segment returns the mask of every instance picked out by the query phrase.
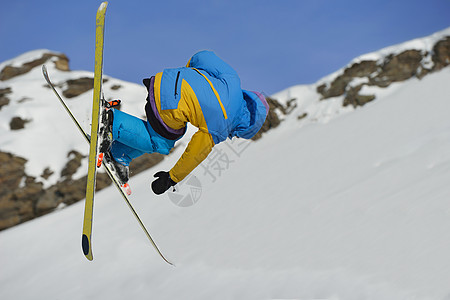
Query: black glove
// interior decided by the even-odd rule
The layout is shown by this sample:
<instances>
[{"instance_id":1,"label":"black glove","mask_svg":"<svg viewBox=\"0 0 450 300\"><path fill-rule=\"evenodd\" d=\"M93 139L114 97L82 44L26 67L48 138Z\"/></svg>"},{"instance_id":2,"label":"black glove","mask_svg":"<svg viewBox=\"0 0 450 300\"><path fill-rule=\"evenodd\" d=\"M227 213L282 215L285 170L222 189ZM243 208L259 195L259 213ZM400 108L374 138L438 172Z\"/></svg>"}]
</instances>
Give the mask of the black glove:
<instances>
[{"instance_id":1,"label":"black glove","mask_svg":"<svg viewBox=\"0 0 450 300\"><path fill-rule=\"evenodd\" d=\"M176 181L175 183L170 177L169 172L161 171L154 174L154 178L158 178L152 182L151 186L154 193L158 195L162 194L166 191L172 186L176 185Z\"/></svg>"}]
</instances>

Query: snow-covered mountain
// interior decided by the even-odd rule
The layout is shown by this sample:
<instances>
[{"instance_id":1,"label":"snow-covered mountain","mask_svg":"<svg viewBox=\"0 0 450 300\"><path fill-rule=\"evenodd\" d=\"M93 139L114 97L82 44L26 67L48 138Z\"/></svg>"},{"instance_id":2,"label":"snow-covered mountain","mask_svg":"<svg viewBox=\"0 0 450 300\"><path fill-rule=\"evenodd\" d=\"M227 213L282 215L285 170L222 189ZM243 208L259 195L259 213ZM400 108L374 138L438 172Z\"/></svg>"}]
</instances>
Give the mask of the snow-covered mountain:
<instances>
[{"instance_id":1,"label":"snow-covered mountain","mask_svg":"<svg viewBox=\"0 0 450 300\"><path fill-rule=\"evenodd\" d=\"M90 131L90 122L93 81L93 73L84 71L70 71L68 59L65 55L47 50L36 50L0 64L0 160L2 164L0 188L0 202L3 209L0 215L0 230L51 211L59 205L71 204L82 199L85 192L88 146L42 77L41 64L46 64L51 78L67 101L69 106L86 131ZM143 117L146 94L146 87L104 76L104 92L107 99L118 98L125 100L121 108L139 117ZM135 165L133 173L137 173L161 160L162 156L156 154L143 157ZM109 184L107 176L100 174L97 188L101 188Z\"/></svg>"},{"instance_id":2,"label":"snow-covered mountain","mask_svg":"<svg viewBox=\"0 0 450 300\"><path fill-rule=\"evenodd\" d=\"M95 259L92 263L85 261L80 248L83 202L0 232L0 298L101 299L143 298L170 299L450 299L449 219L450 179L450 85L450 28L432 36L383 49L356 59L342 69L312 85L298 85L271 96L282 104L271 102L282 123L256 142L245 143L235 140L218 145L203 164L179 188L177 193L155 197L148 188L149 180L156 170L171 168L185 147L179 147L159 165L132 178L133 203L161 249L178 267L172 268L164 263L153 250L114 188L107 188L97 193L94 217L93 250ZM0 109L1 129L0 150L27 158L25 170L44 186L54 184L52 176L42 180L40 176L47 166L56 173L64 168L67 153L74 150L84 156L88 148L43 82L38 66L25 73L1 82L1 89L11 89L9 104ZM146 89L110 78L105 84L105 95L123 98L125 90L137 96L128 98L124 110L140 116ZM90 73L61 71L47 62L52 79L65 91L68 80L89 77ZM84 93L68 101L88 128L89 111L90 94ZM25 124L25 130L11 131L8 123L15 116L32 121ZM40 141L49 132L54 133L46 143ZM83 163L73 177L82 176ZM49 142L57 151L49 155ZM31 97L41 91L44 97Z\"/></svg>"},{"instance_id":3,"label":"snow-covered mountain","mask_svg":"<svg viewBox=\"0 0 450 300\"><path fill-rule=\"evenodd\" d=\"M326 122L332 119L337 115L354 110L353 108L362 106L376 99L376 95L392 84L405 81L414 78L420 79L431 73L438 71L450 64L450 27L430 36L409 41L401 44L388 47L375 52L369 53L353 59L347 66L323 78L313 85L300 85L291 87L272 96L285 105L297 108L291 116L298 119L303 119L302 125L312 122Z\"/></svg>"}]
</instances>

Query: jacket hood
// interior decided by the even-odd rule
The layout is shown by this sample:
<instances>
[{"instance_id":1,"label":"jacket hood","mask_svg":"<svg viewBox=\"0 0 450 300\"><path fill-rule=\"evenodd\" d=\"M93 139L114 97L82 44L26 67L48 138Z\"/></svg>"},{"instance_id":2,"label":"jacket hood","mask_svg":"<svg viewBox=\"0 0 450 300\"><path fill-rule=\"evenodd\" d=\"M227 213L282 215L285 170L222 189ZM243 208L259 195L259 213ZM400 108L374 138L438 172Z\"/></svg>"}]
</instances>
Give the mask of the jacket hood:
<instances>
[{"instance_id":1,"label":"jacket hood","mask_svg":"<svg viewBox=\"0 0 450 300\"><path fill-rule=\"evenodd\" d=\"M232 135L242 138L249 139L253 137L261 128L267 116L269 110L269 106L265 98L261 93L252 91L242 90L244 100L245 100L248 112L249 112L250 120L246 120L246 124L241 124L233 130Z\"/></svg>"}]
</instances>

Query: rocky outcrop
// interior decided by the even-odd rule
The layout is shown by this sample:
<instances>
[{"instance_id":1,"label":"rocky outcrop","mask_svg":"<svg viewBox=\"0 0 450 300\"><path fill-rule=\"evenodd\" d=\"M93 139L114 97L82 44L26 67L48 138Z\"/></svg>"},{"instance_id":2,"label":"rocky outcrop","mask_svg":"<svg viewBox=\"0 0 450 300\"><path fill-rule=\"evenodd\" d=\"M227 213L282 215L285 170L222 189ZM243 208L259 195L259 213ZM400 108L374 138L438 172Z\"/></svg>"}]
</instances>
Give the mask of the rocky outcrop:
<instances>
[{"instance_id":1,"label":"rocky outcrop","mask_svg":"<svg viewBox=\"0 0 450 300\"><path fill-rule=\"evenodd\" d=\"M0 72L0 81L5 81L14 77L24 74L28 72L35 67L43 64L50 60L54 63L56 68L62 71L69 71L69 60L66 55L62 54L50 53L44 53L41 57L32 61L22 64L24 65L18 66L8 65L3 68Z\"/></svg>"},{"instance_id":2,"label":"rocky outcrop","mask_svg":"<svg viewBox=\"0 0 450 300\"><path fill-rule=\"evenodd\" d=\"M450 63L450 37L447 37L447 38L440 41L436 43L436 44L433 48L433 52L432 59L434 66L434 70L439 70L449 65Z\"/></svg>"},{"instance_id":3,"label":"rocky outcrop","mask_svg":"<svg viewBox=\"0 0 450 300\"><path fill-rule=\"evenodd\" d=\"M94 85L94 78L84 77L82 78L68 80L65 84L66 87L63 91L63 96L66 98L72 98L80 95L88 91L93 89ZM107 82L109 80L107 79L103 79L103 83Z\"/></svg>"},{"instance_id":4,"label":"rocky outcrop","mask_svg":"<svg viewBox=\"0 0 450 300\"><path fill-rule=\"evenodd\" d=\"M343 95L346 91L349 84L355 78L367 77L374 73L378 70L377 61L361 61L363 62L353 64L351 67L345 69L342 75L333 80L329 86L325 84L320 85L317 89L317 92L322 95L324 99L335 97Z\"/></svg>"},{"instance_id":5,"label":"rocky outcrop","mask_svg":"<svg viewBox=\"0 0 450 300\"><path fill-rule=\"evenodd\" d=\"M375 99L375 95L366 95L360 94L360 90L361 90L363 86L362 84L355 87L350 87L347 91L344 99L343 104L344 107L350 105L354 106L352 107L362 106L369 102L373 101Z\"/></svg>"},{"instance_id":6,"label":"rocky outcrop","mask_svg":"<svg viewBox=\"0 0 450 300\"><path fill-rule=\"evenodd\" d=\"M0 169L0 229L4 229L34 218L35 214L34 209L34 205L42 194L42 184L36 182L34 178L26 175L25 170L25 166L26 160L9 153L0 152L0 165L2 166Z\"/></svg>"},{"instance_id":7,"label":"rocky outcrop","mask_svg":"<svg viewBox=\"0 0 450 300\"><path fill-rule=\"evenodd\" d=\"M13 117L10 122L10 129L13 130L18 130L23 129L25 128L25 124L30 122L31 121L27 119L23 119L20 117Z\"/></svg>"},{"instance_id":8,"label":"rocky outcrop","mask_svg":"<svg viewBox=\"0 0 450 300\"><path fill-rule=\"evenodd\" d=\"M10 103L10 99L7 96L7 95L12 93L12 89L9 87L5 88L0 89L0 109L1 111L2 107L8 105Z\"/></svg>"},{"instance_id":9,"label":"rocky outcrop","mask_svg":"<svg viewBox=\"0 0 450 300\"><path fill-rule=\"evenodd\" d=\"M422 67L422 61L426 55L423 55L419 50L408 50L396 55L390 55L386 57L375 74L369 77L369 84L381 87L388 87L391 83L396 82L404 81L414 76L422 78L426 72L422 70L429 71L429 70Z\"/></svg>"},{"instance_id":10,"label":"rocky outcrop","mask_svg":"<svg viewBox=\"0 0 450 300\"><path fill-rule=\"evenodd\" d=\"M269 112L265 121L258 133L251 139L253 140L257 140L262 137L263 133L268 131L269 130L277 127L280 123L281 122L278 116L276 111L278 110L282 111L283 114L287 114L285 109L279 102L274 99L267 97L266 96L266 100L269 105Z\"/></svg>"},{"instance_id":11,"label":"rocky outcrop","mask_svg":"<svg viewBox=\"0 0 450 300\"><path fill-rule=\"evenodd\" d=\"M69 205L79 201L85 197L86 187L86 176L76 179L72 177L78 170L82 163L82 159L87 159L81 154L75 151L71 151L68 155L68 160L60 175L60 180L53 186L46 188L37 179L26 174L25 169L26 159L14 155L10 153L0 152L0 200L0 230L2 230L54 211L59 205ZM157 164L163 159L163 155L154 153L144 155L134 160L130 166L130 176L133 176ZM111 182L107 174L98 172L97 175L97 181L96 190L100 190L110 185ZM53 175L53 171L47 168L40 177L47 178Z\"/></svg>"},{"instance_id":12,"label":"rocky outcrop","mask_svg":"<svg viewBox=\"0 0 450 300\"><path fill-rule=\"evenodd\" d=\"M72 98L77 96L94 88L94 80L93 78L83 77L84 78L73 79L66 81L67 87L63 92L63 96L66 98Z\"/></svg>"},{"instance_id":13,"label":"rocky outcrop","mask_svg":"<svg viewBox=\"0 0 450 300\"><path fill-rule=\"evenodd\" d=\"M317 87L317 92L322 95L322 100L339 96L344 96L343 105L361 106L375 99L375 95L366 95L361 93L362 87L367 86L387 87L392 83L406 80L415 77L421 79L428 73L437 71L450 64L450 37L446 37L435 44L431 53L414 50L407 50L397 54L388 55L382 61L376 61L366 60L355 63L344 69L341 75L337 76L332 82L322 84Z\"/></svg>"}]
</instances>

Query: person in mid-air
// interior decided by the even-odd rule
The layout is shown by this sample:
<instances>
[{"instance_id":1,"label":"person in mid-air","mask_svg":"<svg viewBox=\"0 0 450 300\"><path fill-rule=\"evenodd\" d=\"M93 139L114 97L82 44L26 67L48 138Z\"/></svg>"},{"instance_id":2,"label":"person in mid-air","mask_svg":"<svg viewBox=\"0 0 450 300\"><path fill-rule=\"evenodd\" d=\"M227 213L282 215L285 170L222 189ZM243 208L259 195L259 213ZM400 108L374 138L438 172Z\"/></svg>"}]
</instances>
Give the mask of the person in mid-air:
<instances>
[{"instance_id":1,"label":"person in mid-air","mask_svg":"<svg viewBox=\"0 0 450 300\"><path fill-rule=\"evenodd\" d=\"M206 158L216 144L233 137L250 139L259 131L267 116L269 107L264 96L259 93L241 89L240 79L236 71L211 51L201 51L192 56L186 67L168 69L142 81L149 91L145 108L147 121L135 117L113 108L104 111L102 121L105 125L101 134L103 141L100 146L100 151L105 153L105 161L112 164L122 184L128 181L129 174L128 167L131 160L143 154L156 152L167 155L174 146L175 142L183 136L188 122L199 129L192 137L183 154L170 171L160 171L153 176L157 178L151 185L154 193L161 194L182 180Z\"/></svg>"}]
</instances>

